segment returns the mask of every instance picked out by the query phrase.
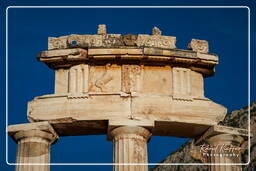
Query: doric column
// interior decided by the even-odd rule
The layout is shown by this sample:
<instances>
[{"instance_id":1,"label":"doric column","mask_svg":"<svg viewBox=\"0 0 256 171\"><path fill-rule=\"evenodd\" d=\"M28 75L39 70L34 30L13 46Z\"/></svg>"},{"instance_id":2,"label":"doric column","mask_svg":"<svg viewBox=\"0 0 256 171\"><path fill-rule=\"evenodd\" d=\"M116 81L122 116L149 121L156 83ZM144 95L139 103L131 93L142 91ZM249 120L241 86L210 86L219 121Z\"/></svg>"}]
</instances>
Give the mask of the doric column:
<instances>
[{"instance_id":1,"label":"doric column","mask_svg":"<svg viewBox=\"0 0 256 171\"><path fill-rule=\"evenodd\" d=\"M147 164L137 165L129 165L129 163L146 163L148 162L147 147L147 142L152 134L148 130L142 127L134 126L124 126L116 128L110 132L110 138L112 139L113 143L113 162L121 165L114 165L113 170L114 171L146 171L149 169L148 168ZM122 163L126 163L127 164L122 164Z\"/></svg>"},{"instance_id":2,"label":"doric column","mask_svg":"<svg viewBox=\"0 0 256 171\"><path fill-rule=\"evenodd\" d=\"M16 142L19 145L17 146L16 161L17 165L16 166L16 171L49 171L50 169L49 162L50 164L50 145L57 140L58 136L57 135L52 128L47 122L38 122L40 123L36 123L22 124L9 126L8 131L9 133ZM38 164L40 165L35 165Z\"/></svg>"},{"instance_id":3,"label":"doric column","mask_svg":"<svg viewBox=\"0 0 256 171\"><path fill-rule=\"evenodd\" d=\"M234 165L241 163L241 154L242 148L241 150L241 145L244 140L241 136L237 135L225 134L218 134L207 139L206 141L210 144L210 148L214 148L209 150L210 151L209 158L209 162L213 164L215 163L219 165L210 165L210 171L242 171L242 169L241 165Z\"/></svg>"}]
</instances>

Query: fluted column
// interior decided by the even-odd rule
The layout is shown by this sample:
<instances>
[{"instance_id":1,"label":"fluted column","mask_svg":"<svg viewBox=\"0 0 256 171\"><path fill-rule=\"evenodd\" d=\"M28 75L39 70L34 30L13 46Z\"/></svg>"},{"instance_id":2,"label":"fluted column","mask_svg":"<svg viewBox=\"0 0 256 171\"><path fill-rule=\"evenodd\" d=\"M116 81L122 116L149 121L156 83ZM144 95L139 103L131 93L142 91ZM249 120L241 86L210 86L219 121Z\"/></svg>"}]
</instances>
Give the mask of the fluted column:
<instances>
[{"instance_id":1,"label":"fluted column","mask_svg":"<svg viewBox=\"0 0 256 171\"><path fill-rule=\"evenodd\" d=\"M16 161L17 165L16 166L16 171L49 171L50 169L50 147L52 143L56 141L58 137L56 133L48 122L35 122L37 123L20 124L16 125L12 125L8 127L8 132L10 136L14 139L17 144Z\"/></svg>"},{"instance_id":2,"label":"fluted column","mask_svg":"<svg viewBox=\"0 0 256 171\"><path fill-rule=\"evenodd\" d=\"M242 169L241 165L235 165L233 164L240 163L241 163L241 145L244 140L241 136L228 134L220 134L211 137L207 139L207 141L210 145L211 149L213 146L213 148L210 153L209 160L212 163L220 163L217 165L210 165L210 171L242 171ZM226 165L224 164L229 164L230 162L230 165Z\"/></svg>"},{"instance_id":3,"label":"fluted column","mask_svg":"<svg viewBox=\"0 0 256 171\"><path fill-rule=\"evenodd\" d=\"M146 163L148 162L147 145L147 141L148 141L151 135L151 133L146 129L142 127L134 126L123 126L115 129L110 132L110 138L112 139L113 143L113 162L117 164L113 166L113 171L147 171L148 167ZM132 164L134 165L128 165L133 163L143 163L145 164L138 165ZM124 163L126 164L121 164Z\"/></svg>"}]
</instances>

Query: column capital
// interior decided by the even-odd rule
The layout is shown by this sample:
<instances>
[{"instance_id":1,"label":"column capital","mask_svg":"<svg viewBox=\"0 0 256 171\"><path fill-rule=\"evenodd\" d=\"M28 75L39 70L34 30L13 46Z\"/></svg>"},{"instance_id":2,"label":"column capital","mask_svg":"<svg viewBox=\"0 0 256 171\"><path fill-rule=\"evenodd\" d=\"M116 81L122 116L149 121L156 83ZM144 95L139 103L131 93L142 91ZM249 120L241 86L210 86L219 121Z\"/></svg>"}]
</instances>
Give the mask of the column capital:
<instances>
[{"instance_id":1,"label":"column capital","mask_svg":"<svg viewBox=\"0 0 256 171\"><path fill-rule=\"evenodd\" d=\"M203 135L196 140L195 144L200 144L205 141L210 142L219 141L223 141L228 142L226 141L234 142L236 141L241 143L248 138L248 130L244 129L231 127L219 125L215 125L211 127L203 134Z\"/></svg>"},{"instance_id":2,"label":"column capital","mask_svg":"<svg viewBox=\"0 0 256 171\"><path fill-rule=\"evenodd\" d=\"M201 144L200 147L200 159L204 161L204 162L208 162L216 165L209 165L209 170L212 171L218 171L222 170L229 171L240 171L242 170L241 165L233 165L231 164L237 163L241 163L241 154L243 150L242 144L246 139L248 135L248 130L244 129L225 126L219 125L215 125L211 127L199 138L198 138L195 144L197 145ZM226 164L229 163L229 165Z\"/></svg>"},{"instance_id":3,"label":"column capital","mask_svg":"<svg viewBox=\"0 0 256 171\"><path fill-rule=\"evenodd\" d=\"M135 136L139 136L143 137L146 141L148 141L152 134L151 133L149 130L143 127L135 126L121 126L116 128L111 131L110 131L109 135L109 139L112 140L114 138L128 137Z\"/></svg>"},{"instance_id":4,"label":"column capital","mask_svg":"<svg viewBox=\"0 0 256 171\"><path fill-rule=\"evenodd\" d=\"M26 139L30 141L38 141L38 138L45 140L50 144L56 142L57 138L58 140L58 136L57 134L52 127L48 122L36 122L34 123L21 124L13 125L8 126L8 134L16 141L14 142L18 142L21 140L26 141Z\"/></svg>"},{"instance_id":5,"label":"column capital","mask_svg":"<svg viewBox=\"0 0 256 171\"><path fill-rule=\"evenodd\" d=\"M47 122L37 122L24 124L10 125L8 127L8 133L14 140L17 144L16 163L20 163L25 165L16 165L16 171L38 170L43 171L48 171L50 170L50 166L45 164L46 163L50 163L50 150L51 144L55 142L58 138L58 136L49 122L45 121ZM44 165L30 165L30 163L39 163Z\"/></svg>"},{"instance_id":6,"label":"column capital","mask_svg":"<svg viewBox=\"0 0 256 171\"><path fill-rule=\"evenodd\" d=\"M139 170L140 171L148 171L148 169L147 162L148 164L147 142L151 136L151 132L147 129L143 127L137 126L121 126L109 131L111 132L109 134L109 139L113 141L113 162L116 163L122 164L123 163L143 163L146 165L137 165L139 166L131 165L116 165L113 167L113 171L125 171L123 170L135 171Z\"/></svg>"},{"instance_id":7,"label":"column capital","mask_svg":"<svg viewBox=\"0 0 256 171\"><path fill-rule=\"evenodd\" d=\"M206 141L211 144L215 145L216 144L222 143L225 144L230 144L234 145L239 146L244 142L244 138L242 136L229 134L218 134L207 138Z\"/></svg>"},{"instance_id":8,"label":"column capital","mask_svg":"<svg viewBox=\"0 0 256 171\"><path fill-rule=\"evenodd\" d=\"M24 131L20 131L14 134L13 137L17 143L18 142L21 140L25 141L28 140L29 142L38 141L38 138L45 140L51 144L55 142L57 139L57 137L53 134L49 132L38 130L28 130Z\"/></svg>"}]
</instances>

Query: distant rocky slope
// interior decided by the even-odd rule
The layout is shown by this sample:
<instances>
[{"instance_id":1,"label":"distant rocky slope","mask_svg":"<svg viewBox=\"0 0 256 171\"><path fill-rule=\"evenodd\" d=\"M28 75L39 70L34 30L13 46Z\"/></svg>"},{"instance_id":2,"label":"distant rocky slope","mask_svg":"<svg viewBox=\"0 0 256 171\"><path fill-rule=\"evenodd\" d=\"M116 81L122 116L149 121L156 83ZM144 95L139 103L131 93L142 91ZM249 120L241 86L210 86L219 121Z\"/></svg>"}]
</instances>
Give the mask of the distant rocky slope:
<instances>
[{"instance_id":1,"label":"distant rocky slope","mask_svg":"<svg viewBox=\"0 0 256 171\"><path fill-rule=\"evenodd\" d=\"M195 155L192 158L192 152L191 154L192 149L193 139L191 139L184 144L176 151L170 154L167 158L162 161L162 163L201 163L201 160L196 159ZM251 133L253 134L251 140L251 161L249 165L243 167L243 171L255 171L256 169L256 102L255 102L250 105L251 116L251 123L250 121L251 129ZM243 109L233 111L229 116L228 114L222 123L219 124L223 125L242 128L248 128L248 107L241 108ZM171 166L165 165L159 165L161 166L157 166L154 168L150 170L153 171L208 171L208 166L200 165L169 165ZM248 151L245 151L242 156L242 161L246 162L248 157L247 152Z\"/></svg>"}]
</instances>

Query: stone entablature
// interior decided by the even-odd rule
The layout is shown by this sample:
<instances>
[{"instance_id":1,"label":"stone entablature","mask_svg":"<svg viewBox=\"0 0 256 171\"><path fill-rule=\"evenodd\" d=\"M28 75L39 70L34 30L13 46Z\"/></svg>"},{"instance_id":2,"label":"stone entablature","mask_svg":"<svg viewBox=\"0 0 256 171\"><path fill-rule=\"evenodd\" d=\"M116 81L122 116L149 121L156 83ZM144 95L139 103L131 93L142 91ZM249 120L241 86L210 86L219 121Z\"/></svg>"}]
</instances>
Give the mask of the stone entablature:
<instances>
[{"instance_id":1,"label":"stone entablature","mask_svg":"<svg viewBox=\"0 0 256 171\"><path fill-rule=\"evenodd\" d=\"M199 135L209 128L209 126L215 125L225 117L226 111L224 107L213 102L204 96L204 87L203 78L214 75L214 68L218 61L218 56L213 54L208 54L208 45L207 41L192 39L189 46L190 50L186 50L176 49L175 42L177 38L170 36L163 36L160 30L155 27L152 30L152 35L141 34L135 35L107 34L107 30L105 25L99 25L97 35L76 35L64 36L57 38L49 38L49 50L41 52L38 56L38 60L45 63L51 68L55 70L55 94L42 96L36 98L29 103L28 114L30 121L49 121L54 124L56 129L65 135L69 135L68 126L62 127L63 123L69 122L73 130L78 120L80 123L91 124L90 128L86 127L82 130L73 131L72 134L88 134L92 129L97 130L97 133L105 133L107 128L114 127L128 123L152 128L153 135L191 137ZM179 130L186 129L192 130L189 133ZM104 121L108 122L108 127Z\"/></svg>"},{"instance_id":2,"label":"stone entablature","mask_svg":"<svg viewBox=\"0 0 256 171\"><path fill-rule=\"evenodd\" d=\"M210 125L216 125L225 115L226 111L223 107L208 100L197 100L185 101L172 99L172 96L152 95L146 96L141 94L135 95L131 95L123 93L90 93L86 94L78 94L76 97L67 95L56 95L42 96L35 99L29 103L28 114L30 121L44 121L46 120L53 124L56 130L64 135L71 135L69 130L72 126L72 135L88 134L93 129L97 130L97 134L104 134L109 126L116 126L130 123L131 124L142 125L148 127L152 127L153 135L164 136L193 137L201 134L208 129ZM63 123L68 123L64 128ZM188 132L184 130L191 130Z\"/></svg>"},{"instance_id":3,"label":"stone entablature","mask_svg":"<svg viewBox=\"0 0 256 171\"><path fill-rule=\"evenodd\" d=\"M68 49L54 50L44 51L38 54L38 60L47 64L50 68L55 69L62 68L66 68L83 63L106 63L107 61L122 64L134 62L138 64L153 65L162 65L179 66L189 68L201 73L205 76L209 76L213 75L214 71L214 67L218 62L218 55L200 53L188 50L169 49L149 48L144 47L140 48L115 47L117 48L90 48L86 49L76 48Z\"/></svg>"},{"instance_id":4,"label":"stone entablature","mask_svg":"<svg viewBox=\"0 0 256 171\"><path fill-rule=\"evenodd\" d=\"M120 65L108 63L109 64L90 66L87 64L82 64L73 66L68 69L58 69L55 73L55 94L84 94L97 92L100 93L118 93L122 92L124 93L149 94L173 96L177 98L197 99L201 98L206 100L204 94L203 75L188 68L165 66L157 66L153 67L142 65Z\"/></svg>"}]
</instances>

